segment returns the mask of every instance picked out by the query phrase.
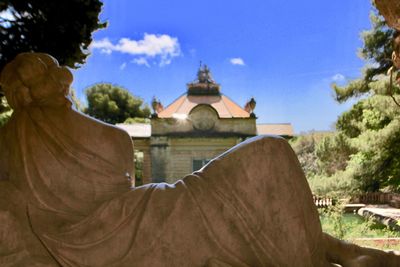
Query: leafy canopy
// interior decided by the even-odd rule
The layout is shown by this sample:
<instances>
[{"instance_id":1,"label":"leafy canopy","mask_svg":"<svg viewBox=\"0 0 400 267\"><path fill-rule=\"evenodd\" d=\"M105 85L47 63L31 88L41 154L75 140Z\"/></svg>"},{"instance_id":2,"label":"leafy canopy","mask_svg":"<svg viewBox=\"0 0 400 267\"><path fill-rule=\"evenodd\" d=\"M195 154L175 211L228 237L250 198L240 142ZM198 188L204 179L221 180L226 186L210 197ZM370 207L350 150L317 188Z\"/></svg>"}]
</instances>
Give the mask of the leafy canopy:
<instances>
[{"instance_id":1,"label":"leafy canopy","mask_svg":"<svg viewBox=\"0 0 400 267\"><path fill-rule=\"evenodd\" d=\"M393 91L388 90L388 77L385 75L392 65L391 59L392 51L392 39L396 32L387 26L383 18L375 12L371 15L372 29L362 33L364 44L360 51L360 55L365 61L364 71L361 77L350 82L343 86L333 85L337 102L343 102L353 97L363 96L350 110L345 112L337 119L336 126L337 132L326 135L321 139L307 142L307 154L304 150L296 151L300 156L300 161L305 169L314 194L345 195L355 191L371 191L386 190L400 192L400 110L392 97L399 97L399 88L395 87ZM302 159L306 159L304 165Z\"/></svg>"},{"instance_id":2,"label":"leafy canopy","mask_svg":"<svg viewBox=\"0 0 400 267\"><path fill-rule=\"evenodd\" d=\"M386 188L397 191L400 191L400 110L389 97L385 96L376 95L360 101L349 111L345 113L339 118L337 126L339 131L345 135L356 151L350 158L346 169L346 173L349 177L359 181L359 188L363 191L377 191Z\"/></svg>"},{"instance_id":3,"label":"leafy canopy","mask_svg":"<svg viewBox=\"0 0 400 267\"><path fill-rule=\"evenodd\" d=\"M87 89L86 94L88 103L88 107L85 109L85 113L110 124L122 123L131 118L148 118L151 112L148 106L143 106L143 100L130 94L129 91L121 87L107 83L98 83Z\"/></svg>"},{"instance_id":4,"label":"leafy canopy","mask_svg":"<svg viewBox=\"0 0 400 267\"><path fill-rule=\"evenodd\" d=\"M345 101L351 97L366 94L366 98L359 100L351 109L340 116L336 124L337 130L347 139L346 141L355 151L350 157L342 176L358 181L358 189L362 191L376 191L384 189L400 191L400 109L393 100L394 96L398 97L399 88L395 86L393 92L390 92L388 81L387 72L392 65L393 37L396 36L396 32L387 26L382 16L377 15L376 10L371 16L372 29L362 33L364 45L360 52L361 57L366 60L363 76L349 83L343 87L334 86L337 101L341 102Z\"/></svg>"},{"instance_id":5,"label":"leafy canopy","mask_svg":"<svg viewBox=\"0 0 400 267\"><path fill-rule=\"evenodd\" d=\"M74 68L84 63L88 55L88 47L92 40L91 33L98 29L104 28L106 24L99 21L98 16L101 10L102 4L99 0L58 0L54 1L42 0L2 0L0 3L0 32L1 47L0 52L0 70L19 53L31 51L48 53L57 59L61 65L65 65Z\"/></svg>"},{"instance_id":6,"label":"leafy canopy","mask_svg":"<svg viewBox=\"0 0 400 267\"><path fill-rule=\"evenodd\" d=\"M377 86L373 84L382 78L381 76L386 74L389 69L392 65L391 59L393 50L392 45L392 39L395 35L395 31L387 26L382 16L379 16L376 10L370 13L372 29L362 32L362 37L364 45L359 51L359 56L366 61L362 77L349 82L346 86L341 86L333 84L336 100L339 102L344 102L353 97L357 97L369 93L388 95L388 86ZM398 92L397 87L395 92Z\"/></svg>"},{"instance_id":7,"label":"leafy canopy","mask_svg":"<svg viewBox=\"0 0 400 267\"><path fill-rule=\"evenodd\" d=\"M58 0L54 1L38 0L0 0L0 72L6 64L22 52L31 52L29 51L48 53L57 59L60 64L75 68L84 63L88 55L88 47L92 40L91 35L93 31L106 27L106 23L101 23L98 18L102 5L101 0ZM10 116L11 110L3 96L0 87L0 126L4 124Z\"/></svg>"},{"instance_id":8,"label":"leafy canopy","mask_svg":"<svg viewBox=\"0 0 400 267\"><path fill-rule=\"evenodd\" d=\"M300 164L304 171L310 186L314 194L319 195L328 195L332 197L342 197L348 194L355 186L355 181L342 175L343 171L347 166L347 162L354 150L343 135L339 133L329 132L311 132L292 139L290 142L299 159Z\"/></svg>"}]
</instances>

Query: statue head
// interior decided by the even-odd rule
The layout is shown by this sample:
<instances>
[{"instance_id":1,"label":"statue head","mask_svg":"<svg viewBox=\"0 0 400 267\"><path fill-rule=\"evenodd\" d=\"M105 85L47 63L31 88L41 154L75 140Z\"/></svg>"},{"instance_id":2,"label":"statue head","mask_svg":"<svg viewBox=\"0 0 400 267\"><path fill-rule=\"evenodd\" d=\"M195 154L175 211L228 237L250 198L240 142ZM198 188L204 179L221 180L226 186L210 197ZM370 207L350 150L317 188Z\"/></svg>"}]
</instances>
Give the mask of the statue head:
<instances>
[{"instance_id":1,"label":"statue head","mask_svg":"<svg viewBox=\"0 0 400 267\"><path fill-rule=\"evenodd\" d=\"M67 106L71 104L67 97L69 91L69 87L73 79L71 72L66 67L60 67L56 59L44 53L21 53L13 60L5 66L0 76L0 84L9 103L13 109L19 109L30 105L37 106L47 106L52 107Z\"/></svg>"}]
</instances>

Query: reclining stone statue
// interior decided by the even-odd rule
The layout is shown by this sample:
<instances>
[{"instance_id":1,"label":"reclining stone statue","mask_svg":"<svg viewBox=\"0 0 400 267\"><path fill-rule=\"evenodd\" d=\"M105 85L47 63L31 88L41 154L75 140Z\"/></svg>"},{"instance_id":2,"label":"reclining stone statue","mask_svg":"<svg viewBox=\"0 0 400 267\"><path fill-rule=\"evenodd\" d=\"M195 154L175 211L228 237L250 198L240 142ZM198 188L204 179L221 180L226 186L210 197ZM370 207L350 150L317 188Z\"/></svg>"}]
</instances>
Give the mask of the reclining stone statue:
<instances>
[{"instance_id":1,"label":"reclining stone statue","mask_svg":"<svg viewBox=\"0 0 400 267\"><path fill-rule=\"evenodd\" d=\"M37 53L25 53L19 55L5 67L0 77L1 86L14 112L10 120L0 131L0 266L74 266L97 267L130 266L149 267L168 266L208 267L307 266L333 266L337 264L344 266L400 266L400 257L395 254L361 247L343 242L323 233L312 195L294 152L285 140L277 137L260 136L247 140L213 160L201 170L187 176L174 184L152 184L131 188L129 178L133 170L133 153L131 138L123 131L83 115L72 108L68 96L72 76L68 69L59 66L56 60L49 55Z\"/></svg>"}]
</instances>

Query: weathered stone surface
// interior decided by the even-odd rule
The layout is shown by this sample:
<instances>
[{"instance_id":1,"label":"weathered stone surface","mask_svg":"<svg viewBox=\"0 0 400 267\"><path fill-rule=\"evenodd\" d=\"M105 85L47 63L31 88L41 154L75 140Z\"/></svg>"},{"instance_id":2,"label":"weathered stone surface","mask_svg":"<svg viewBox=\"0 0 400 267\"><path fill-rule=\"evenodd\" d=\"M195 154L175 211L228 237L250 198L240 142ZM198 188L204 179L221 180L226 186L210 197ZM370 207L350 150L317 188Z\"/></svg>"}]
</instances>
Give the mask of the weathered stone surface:
<instances>
[{"instance_id":1,"label":"weathered stone surface","mask_svg":"<svg viewBox=\"0 0 400 267\"><path fill-rule=\"evenodd\" d=\"M255 119L251 118L237 119L239 118L226 118L224 119L219 119L216 123L215 121L212 128L208 131L200 131L199 134L206 136L233 136L231 135L240 136L252 136L256 135L256 126ZM179 135L184 136L185 134L188 136L192 136L196 128L201 128L201 122L196 121L197 118L189 118L185 120L179 120L172 118L154 118L151 120L152 130L152 135L156 136L171 135L169 136ZM193 114L197 114L194 111Z\"/></svg>"},{"instance_id":2,"label":"weathered stone surface","mask_svg":"<svg viewBox=\"0 0 400 267\"><path fill-rule=\"evenodd\" d=\"M284 139L272 137L256 137L238 145L215 159L200 171L186 177L174 184L152 184L132 189L126 175L133 171L132 150L130 137L122 131L84 116L72 110L66 96L72 77L68 70L60 67L54 59L45 54L21 54L6 67L0 78L8 100L15 110L12 119L0 132L0 226L0 266L188 266L193 267L200 266L332 266L328 261L341 263L345 266L399 266L396 256L343 243L323 234L310 190L294 153Z\"/></svg>"},{"instance_id":3,"label":"weathered stone surface","mask_svg":"<svg viewBox=\"0 0 400 267\"><path fill-rule=\"evenodd\" d=\"M152 160L152 164L153 182L164 182L173 183L193 171L193 160L198 159L211 159L226 151L240 142L239 138L232 137L220 138L192 138L188 137L184 138L174 137L153 137L150 144ZM160 181L155 179L160 179Z\"/></svg>"},{"instance_id":4,"label":"weathered stone surface","mask_svg":"<svg viewBox=\"0 0 400 267\"><path fill-rule=\"evenodd\" d=\"M389 26L394 28L399 31L400 29L400 5L399 1L395 0L375 0L375 3L379 11L384 17L386 21L386 22Z\"/></svg>"}]
</instances>

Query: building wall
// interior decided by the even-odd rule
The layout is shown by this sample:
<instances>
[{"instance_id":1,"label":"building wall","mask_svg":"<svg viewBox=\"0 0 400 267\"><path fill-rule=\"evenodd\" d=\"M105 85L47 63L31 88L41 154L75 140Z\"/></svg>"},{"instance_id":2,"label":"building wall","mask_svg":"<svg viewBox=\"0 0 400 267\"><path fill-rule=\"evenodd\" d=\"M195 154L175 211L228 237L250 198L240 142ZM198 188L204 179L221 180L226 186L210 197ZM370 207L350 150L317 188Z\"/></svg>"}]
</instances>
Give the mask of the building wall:
<instances>
[{"instance_id":1,"label":"building wall","mask_svg":"<svg viewBox=\"0 0 400 267\"><path fill-rule=\"evenodd\" d=\"M152 137L151 143L152 179L153 182L165 182L172 183L182 178L186 175L192 172L193 159L211 159L219 155L235 145L241 142L242 138L233 137L207 138L198 138L184 137L180 138L174 137Z\"/></svg>"},{"instance_id":2,"label":"building wall","mask_svg":"<svg viewBox=\"0 0 400 267\"><path fill-rule=\"evenodd\" d=\"M197 167L206 161L212 159L239 143L245 138L255 136L257 132L256 127L256 118L251 117L239 118L220 118L216 110L209 105L200 104L191 110L189 114L175 114L177 115L186 115L167 118L161 118L153 117L151 120L151 137L145 141L143 140L135 142L135 149L139 149L148 156L142 156L147 159L151 163L145 162L145 166L151 170L147 169L143 178L143 183L154 182L165 182L172 183L180 179L189 174L194 170L193 165L195 159Z\"/></svg>"},{"instance_id":3,"label":"building wall","mask_svg":"<svg viewBox=\"0 0 400 267\"><path fill-rule=\"evenodd\" d=\"M228 133L240 135L250 135L254 136L257 132L256 127L255 118L233 118L229 119L219 119L215 126L212 130L213 133ZM164 119L160 118L153 118L151 121L152 136L160 136L169 134L174 133L193 133L194 131L193 122L187 119L182 120L171 118Z\"/></svg>"}]
</instances>

